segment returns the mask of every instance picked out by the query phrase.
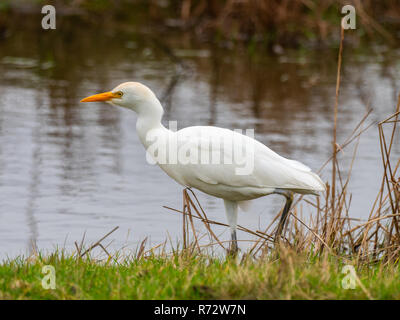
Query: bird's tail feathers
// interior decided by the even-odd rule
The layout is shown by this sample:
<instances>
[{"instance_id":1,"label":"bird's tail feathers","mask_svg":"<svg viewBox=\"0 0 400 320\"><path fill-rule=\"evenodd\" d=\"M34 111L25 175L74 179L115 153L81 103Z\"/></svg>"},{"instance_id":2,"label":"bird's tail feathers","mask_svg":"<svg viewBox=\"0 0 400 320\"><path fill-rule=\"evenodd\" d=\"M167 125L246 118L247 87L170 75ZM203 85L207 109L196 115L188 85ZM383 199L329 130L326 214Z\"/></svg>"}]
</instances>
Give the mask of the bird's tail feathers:
<instances>
[{"instance_id":1,"label":"bird's tail feathers","mask_svg":"<svg viewBox=\"0 0 400 320\"><path fill-rule=\"evenodd\" d=\"M326 186L325 184L317 174L311 171L309 172L305 172L301 180L301 184L304 185L304 191L310 191L306 193L310 193L318 195L319 192L322 192L326 190Z\"/></svg>"}]
</instances>

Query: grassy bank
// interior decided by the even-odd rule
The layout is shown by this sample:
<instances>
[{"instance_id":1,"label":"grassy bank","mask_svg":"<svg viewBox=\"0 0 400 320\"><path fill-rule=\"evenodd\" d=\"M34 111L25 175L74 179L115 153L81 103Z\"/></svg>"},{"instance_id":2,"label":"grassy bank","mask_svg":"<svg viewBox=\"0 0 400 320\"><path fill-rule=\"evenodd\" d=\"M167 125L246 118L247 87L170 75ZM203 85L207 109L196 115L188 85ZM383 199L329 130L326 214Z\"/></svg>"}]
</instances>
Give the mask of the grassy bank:
<instances>
[{"instance_id":1,"label":"grassy bank","mask_svg":"<svg viewBox=\"0 0 400 320\"><path fill-rule=\"evenodd\" d=\"M280 259L266 258L261 261L246 260L239 263L233 259L220 259L193 255L156 256L150 256L144 259L133 259L120 263L100 263L90 259L78 259L57 254L44 258L37 257L32 260L17 259L0 264L0 299L7 299L400 299L400 266L378 264L356 269L355 289L345 289L341 283L346 275L342 273L344 263L331 255L321 259L310 259L294 253L286 252L281 254ZM56 289L44 289L41 284L43 276L41 268L45 265L55 266L56 276Z\"/></svg>"}]
</instances>

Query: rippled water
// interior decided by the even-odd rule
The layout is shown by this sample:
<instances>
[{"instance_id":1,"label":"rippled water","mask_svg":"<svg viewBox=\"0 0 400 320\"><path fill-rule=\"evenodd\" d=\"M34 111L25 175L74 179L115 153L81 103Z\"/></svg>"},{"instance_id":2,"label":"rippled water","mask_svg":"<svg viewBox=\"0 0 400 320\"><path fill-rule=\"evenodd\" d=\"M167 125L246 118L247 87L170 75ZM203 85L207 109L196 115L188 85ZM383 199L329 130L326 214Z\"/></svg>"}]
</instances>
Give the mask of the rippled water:
<instances>
[{"instance_id":1,"label":"rippled water","mask_svg":"<svg viewBox=\"0 0 400 320\"><path fill-rule=\"evenodd\" d=\"M102 104L80 104L79 100L87 95L108 90L125 81L140 81L152 88L167 110L163 121L177 120L179 128L194 125L213 125L230 128L254 128L258 139L285 157L297 159L317 170L330 155L332 123L336 75L336 50L307 49L275 55L247 53L194 42L185 34L157 35L134 32L104 32L100 37L96 32L78 24L64 22L56 31L44 32L31 25L10 30L8 36L0 42L0 257L29 253L34 242L40 250L66 246L71 249L75 240L79 241L86 230L86 242L96 240L117 225L121 228L109 238L114 240L113 247L118 248L125 244L134 249L140 239L148 236L153 244L164 241L169 234L174 242L181 238L181 217L161 206L181 208L181 187L158 168L147 163L144 150L135 133L135 113ZM368 122L382 120L394 111L400 73L399 50L376 46L366 50L345 48L340 100L339 141L344 141L370 106L374 109ZM362 135L349 189L353 194L350 213L353 217L366 218L378 189L381 167L377 129L375 125ZM278 195L255 200L250 212L239 214L239 224L255 229L267 225L284 203ZM226 222L222 201L198 193L202 204L211 219ZM353 155L350 147L341 155L344 174ZM393 150L395 158L400 155L400 149L397 143ZM322 179L330 179L329 171L322 171ZM245 239L249 236L239 234L239 238ZM220 237L229 238L227 231Z\"/></svg>"}]
</instances>

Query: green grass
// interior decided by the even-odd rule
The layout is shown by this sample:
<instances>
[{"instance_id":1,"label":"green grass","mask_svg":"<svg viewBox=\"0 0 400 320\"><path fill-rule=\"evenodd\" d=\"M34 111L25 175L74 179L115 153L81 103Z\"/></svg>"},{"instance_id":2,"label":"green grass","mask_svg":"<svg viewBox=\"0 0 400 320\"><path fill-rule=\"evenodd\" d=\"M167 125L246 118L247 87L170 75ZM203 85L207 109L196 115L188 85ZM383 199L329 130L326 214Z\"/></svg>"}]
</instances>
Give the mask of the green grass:
<instances>
[{"instance_id":1,"label":"green grass","mask_svg":"<svg viewBox=\"0 0 400 320\"><path fill-rule=\"evenodd\" d=\"M376 265L357 270L357 275L363 287L358 282L355 289L344 289L341 284L344 276L341 272L343 264L331 257L310 260L295 254L287 254L278 260L270 259L240 262L234 259L222 259L199 256L152 256L138 260L131 259L119 264L94 261L90 259L79 259L59 253L44 257L38 256L32 259L23 259L19 258L5 262L0 265L0 299L7 299L370 299L400 299L400 269L397 264L386 267ZM44 289L41 284L43 276L41 268L45 265L53 265L56 271L56 289Z\"/></svg>"}]
</instances>

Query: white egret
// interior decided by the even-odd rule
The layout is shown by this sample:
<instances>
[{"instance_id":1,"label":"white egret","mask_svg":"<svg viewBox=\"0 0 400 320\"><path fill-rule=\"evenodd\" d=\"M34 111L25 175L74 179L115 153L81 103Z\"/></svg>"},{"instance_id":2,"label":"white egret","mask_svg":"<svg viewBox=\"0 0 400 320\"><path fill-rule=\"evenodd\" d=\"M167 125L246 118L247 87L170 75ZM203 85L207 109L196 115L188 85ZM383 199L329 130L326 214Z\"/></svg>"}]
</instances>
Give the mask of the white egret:
<instances>
[{"instance_id":1,"label":"white egret","mask_svg":"<svg viewBox=\"0 0 400 320\"><path fill-rule=\"evenodd\" d=\"M103 101L135 111L138 115L136 129L140 140L153 159L158 159L157 164L172 178L184 187L195 188L207 194L223 199L232 239L231 250L237 252L237 242L236 233L238 206L243 207L246 201L272 194L280 194L287 198L276 232L275 239L279 239L292 203L294 193L318 195L319 191L325 190L325 186L321 179L306 166L299 162L282 157L261 143L251 137L226 129L209 126L197 126L185 128L177 131L171 131L162 125L163 108L156 96L148 87L136 82L127 82L119 85L111 91L90 96L80 101L87 102ZM243 171L243 164L232 160L235 153L233 149L239 145L239 151L246 149L245 153L253 156L245 159L250 161L247 172ZM154 148L155 137L162 141ZM167 161L159 161L162 155L168 157ZM209 160L215 156L221 162ZM189 162L185 157L189 152L190 156Z\"/></svg>"}]
</instances>

